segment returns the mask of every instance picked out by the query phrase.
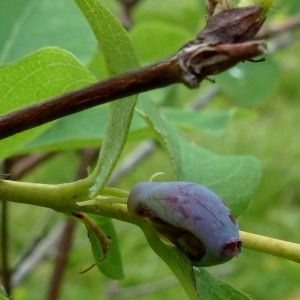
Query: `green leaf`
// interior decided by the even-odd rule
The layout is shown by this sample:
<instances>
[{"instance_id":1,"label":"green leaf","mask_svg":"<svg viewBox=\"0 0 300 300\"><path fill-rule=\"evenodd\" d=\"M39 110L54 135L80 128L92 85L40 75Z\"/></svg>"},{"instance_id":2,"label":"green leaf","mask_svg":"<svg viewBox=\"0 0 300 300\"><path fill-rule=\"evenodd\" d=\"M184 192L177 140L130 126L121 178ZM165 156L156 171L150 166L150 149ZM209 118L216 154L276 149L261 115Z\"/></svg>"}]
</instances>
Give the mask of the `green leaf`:
<instances>
[{"instance_id":1,"label":"green leaf","mask_svg":"<svg viewBox=\"0 0 300 300\"><path fill-rule=\"evenodd\" d=\"M215 277L202 268L194 268L194 272L196 280L196 284L197 290L202 300L226 300L230 299L239 300L249 300L253 298L231 286Z\"/></svg>"},{"instance_id":2,"label":"green leaf","mask_svg":"<svg viewBox=\"0 0 300 300\"><path fill-rule=\"evenodd\" d=\"M56 151L70 149L77 149L82 148L83 143L87 147L96 147L101 143L105 133L105 129L107 121L107 106L99 106L62 118L55 122L55 124L43 132L33 140L23 146L19 149L18 153L28 153L37 150L52 151Z\"/></svg>"},{"instance_id":3,"label":"green leaf","mask_svg":"<svg viewBox=\"0 0 300 300\"><path fill-rule=\"evenodd\" d=\"M102 142L105 135L105 130L107 122L107 106L100 106L68 116L58 120L49 128L44 131L38 136L21 147L17 152L19 154L29 153L35 151L57 151L71 149L81 149L83 144L87 147L98 147ZM144 120L137 114L135 114L132 121L128 138L132 141L142 140L146 138L153 138L154 136L153 132L149 128Z\"/></svg>"},{"instance_id":4,"label":"green leaf","mask_svg":"<svg viewBox=\"0 0 300 300\"><path fill-rule=\"evenodd\" d=\"M161 111L163 116L168 120L182 129L190 130L193 129L199 129L204 132L212 134L217 134L222 133L229 124L232 119L239 111L235 108L224 111L219 110L203 111L195 111L179 108L162 108Z\"/></svg>"},{"instance_id":5,"label":"green leaf","mask_svg":"<svg viewBox=\"0 0 300 300\"><path fill-rule=\"evenodd\" d=\"M240 64L226 72L221 74L215 79L218 86L233 102L240 105L253 106L258 104L272 96L276 89L279 83L281 74L280 70L278 66L271 57L268 57L266 62L260 63L252 63L248 62L244 64Z\"/></svg>"},{"instance_id":6,"label":"green leaf","mask_svg":"<svg viewBox=\"0 0 300 300\"><path fill-rule=\"evenodd\" d=\"M255 157L246 155L226 156L222 156L195 145L183 138L179 138L177 144L171 144L173 153L176 146L180 156L175 156L175 163L179 172L179 179L182 180L200 183L212 190L222 197L236 217L243 213L248 207L260 180L261 173L259 163Z\"/></svg>"},{"instance_id":7,"label":"green leaf","mask_svg":"<svg viewBox=\"0 0 300 300\"><path fill-rule=\"evenodd\" d=\"M72 1L49 0L16 0L12 1L6 0L0 1L0 17L1 23L0 46L0 64L19 59L28 54L42 47L55 46L65 49L75 54L81 61L88 62L96 48L96 41L84 18L76 6Z\"/></svg>"},{"instance_id":8,"label":"green leaf","mask_svg":"<svg viewBox=\"0 0 300 300\"><path fill-rule=\"evenodd\" d=\"M77 4L82 11L89 23L97 39L102 51L109 75L115 75L134 68L138 66L137 58L133 47L127 33L122 25L101 3L96 0L76 0ZM90 178L95 183L91 189L92 193L97 194L103 188L114 168L120 155L126 141L136 101L137 96L132 96L120 101L116 101L110 104L109 119L104 140L97 165Z\"/></svg>"},{"instance_id":9,"label":"green leaf","mask_svg":"<svg viewBox=\"0 0 300 300\"><path fill-rule=\"evenodd\" d=\"M117 280L124 278L124 274L122 266L122 261L121 256L118 245L118 241L116 233L111 219L101 216L93 215L89 215L97 225L102 230L104 231L106 235L110 237L112 242L109 247L105 257L104 256L101 242L98 237L93 231L89 230L88 232L88 236L91 242L92 249L96 264L101 272L106 276L112 279Z\"/></svg>"},{"instance_id":10,"label":"green leaf","mask_svg":"<svg viewBox=\"0 0 300 300\"><path fill-rule=\"evenodd\" d=\"M138 66L137 58L126 31L123 26L101 3L96 0L76 0L76 2L88 21L96 37L102 52L109 75L115 75L134 68ZM92 174L89 178L92 184L91 191L94 195L100 191L106 183L118 160L126 141L136 101L136 95L110 104L109 109L108 126L107 124L106 132L97 164ZM120 268L122 262L115 257L116 253L111 255L111 260L116 259L118 266L114 264L112 269L109 264L105 264L106 268L100 270L104 272L116 272L115 276L119 277L120 273L116 268ZM116 242L116 235L114 239Z\"/></svg>"},{"instance_id":11,"label":"green leaf","mask_svg":"<svg viewBox=\"0 0 300 300\"><path fill-rule=\"evenodd\" d=\"M107 120L107 106L99 106L61 119L34 139L20 148L17 153L22 154L38 150L51 151L56 151L70 149L77 149L82 148L82 143L87 147L96 147L101 143L105 135L105 128ZM218 134L223 132L235 115L239 114L240 110L232 109L225 111L208 111L198 112L185 110L177 108L161 108L162 114L173 124L184 130L199 130L211 134ZM154 137L153 132L147 125L144 119L141 118L139 114L135 114L132 121L129 134L129 139L136 141ZM148 99L143 100L148 101Z\"/></svg>"},{"instance_id":12,"label":"green leaf","mask_svg":"<svg viewBox=\"0 0 300 300\"><path fill-rule=\"evenodd\" d=\"M76 58L71 54L64 50L56 48L44 48L14 63L4 66L0 70L0 114L3 115L14 110L21 108L40 101L89 84L93 82L94 78L86 68L80 64ZM10 156L16 151L19 146L35 137L51 125L47 124L19 134L18 134L0 141L0 157L3 158Z\"/></svg>"},{"instance_id":13,"label":"green leaf","mask_svg":"<svg viewBox=\"0 0 300 300\"><path fill-rule=\"evenodd\" d=\"M260 180L260 170L258 161L253 156L222 156L204 149L188 141L182 136L164 119L160 115L155 106L149 102L139 103L138 107L143 111L141 114L155 132L158 138L168 154L179 180L193 182L201 184L209 188L221 196L230 208L236 217L246 210L250 203L250 200Z\"/></svg>"},{"instance_id":14,"label":"green leaf","mask_svg":"<svg viewBox=\"0 0 300 300\"><path fill-rule=\"evenodd\" d=\"M18 154L23 154L38 150L51 151L57 151L61 150L82 148L83 143L87 147L97 147L102 141L105 135L105 128L107 120L107 106L99 106L58 120L55 124L43 132L41 134L18 150ZM252 117L254 113L245 110L234 108L224 111L220 110L202 111L194 111L177 108L163 107L161 109L162 115L174 125L184 130L200 130L206 133L215 135L223 132L233 118L241 117ZM134 114L131 125L128 140L135 141L156 137L154 133L147 125L144 119L138 114ZM150 101L149 97L145 94L140 96L141 101Z\"/></svg>"},{"instance_id":15,"label":"green leaf","mask_svg":"<svg viewBox=\"0 0 300 300\"><path fill-rule=\"evenodd\" d=\"M107 106L99 106L61 119L57 121L53 125L31 141L23 146L17 153L26 153L38 150L51 151L57 151L61 150L82 148L82 143L87 147L96 147L101 143L105 135L105 128L107 120ZM234 116L239 115L240 110L236 109L232 109L225 111L206 111L198 112L175 108L161 108L162 114L173 124L184 130L199 130L211 134L221 134ZM138 114L134 114L129 133L129 140L134 141L141 140L154 137L153 132L147 125L144 119ZM148 99L143 100L148 101Z\"/></svg>"}]
</instances>

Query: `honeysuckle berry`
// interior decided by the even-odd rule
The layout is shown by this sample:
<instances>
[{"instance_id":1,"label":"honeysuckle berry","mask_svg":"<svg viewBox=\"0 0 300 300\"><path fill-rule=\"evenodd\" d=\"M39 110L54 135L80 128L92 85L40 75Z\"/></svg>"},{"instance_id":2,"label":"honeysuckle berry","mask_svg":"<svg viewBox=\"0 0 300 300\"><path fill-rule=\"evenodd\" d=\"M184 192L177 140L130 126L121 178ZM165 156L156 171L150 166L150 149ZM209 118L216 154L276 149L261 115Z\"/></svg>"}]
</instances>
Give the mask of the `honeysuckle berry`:
<instances>
[{"instance_id":1,"label":"honeysuckle berry","mask_svg":"<svg viewBox=\"0 0 300 300\"><path fill-rule=\"evenodd\" d=\"M167 239L182 251L185 255L189 257L194 265L199 266L209 266L219 264L225 262L238 255L241 250L241 242L239 236L239 228L237 222L228 208L219 196L210 190L200 185L187 182L142 182L133 187L128 198L128 211L133 215L143 218L148 218L160 235Z\"/></svg>"}]
</instances>

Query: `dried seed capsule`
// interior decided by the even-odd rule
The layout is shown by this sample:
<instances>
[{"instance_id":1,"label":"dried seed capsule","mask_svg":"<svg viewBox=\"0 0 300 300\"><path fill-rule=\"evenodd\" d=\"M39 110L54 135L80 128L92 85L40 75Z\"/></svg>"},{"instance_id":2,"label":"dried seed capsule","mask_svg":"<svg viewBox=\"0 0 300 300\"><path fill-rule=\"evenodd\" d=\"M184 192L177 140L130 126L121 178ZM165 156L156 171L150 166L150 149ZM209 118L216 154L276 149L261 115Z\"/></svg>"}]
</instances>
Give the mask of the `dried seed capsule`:
<instances>
[{"instance_id":1,"label":"dried seed capsule","mask_svg":"<svg viewBox=\"0 0 300 300\"><path fill-rule=\"evenodd\" d=\"M219 264L227 261L241 252L241 242L239 238L239 228L233 216L220 197L208 189L200 185L187 182L142 182L133 187L128 198L128 211L132 214L144 218L149 218L153 225L159 233L171 242L190 258L194 265L201 266L209 266Z\"/></svg>"}]
</instances>

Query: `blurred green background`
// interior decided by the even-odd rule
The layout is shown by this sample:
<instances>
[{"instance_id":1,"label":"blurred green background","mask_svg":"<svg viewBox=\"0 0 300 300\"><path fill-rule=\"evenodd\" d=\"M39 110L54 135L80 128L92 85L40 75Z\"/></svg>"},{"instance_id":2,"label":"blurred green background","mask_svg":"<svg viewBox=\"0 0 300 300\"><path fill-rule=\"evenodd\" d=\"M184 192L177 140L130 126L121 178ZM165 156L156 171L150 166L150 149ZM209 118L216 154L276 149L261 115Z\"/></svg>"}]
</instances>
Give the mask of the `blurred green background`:
<instances>
[{"instance_id":1,"label":"blurred green background","mask_svg":"<svg viewBox=\"0 0 300 300\"><path fill-rule=\"evenodd\" d=\"M270 49L283 41L283 46L267 57L267 62L246 67L241 66L230 72L215 77L219 92L202 110L238 108L240 113L235 114L230 123L222 132L214 133L193 130L185 133L197 143L219 154L253 154L259 159L262 170L261 182L250 207L238 220L242 230L299 243L300 213L300 154L299 150L300 136L300 87L299 83L300 73L300 31L295 30L270 40ZM187 299L186 295L168 268L149 248L141 231L133 226L119 222L115 222L118 233L126 278L119 282L107 279L95 268L84 274L78 274L94 262L84 226L77 226L72 248L61 291L60 299ZM94 56L96 44L79 11L71 1L43 1L30 7L32 16L25 21L24 35L20 34L8 51L1 51L2 64L19 58L42 46L53 45L68 49L92 69L99 78L103 76L103 67L99 67L98 61ZM191 39L203 24L204 1L149 0L140 2L133 12L134 25L131 30L132 39L136 46L142 64L152 62L176 51L186 40ZM244 249L240 256L226 264L209 269L213 274L258 299L295 300L300 298L300 265L282 259ZM50 214L49 210L23 205L9 204L10 228L10 256L12 264L16 263L20 255L32 240ZM78 151L74 150L57 154L28 174L23 181L50 183L60 183L74 180L80 157ZM14 299L42 299L46 296L55 257L53 250L14 291ZM172 180L174 176L165 154L158 148L153 154L145 159L118 183L118 187L129 189L134 184L142 180L148 180L154 172L165 171L164 180ZM168 88L163 92L153 92L159 100L160 93L169 93L178 105L194 100L213 86L210 82L204 82L198 91L189 91L183 87ZM298 0L284 1L277 0L274 4L267 23L284 21L292 15L300 12ZM5 0L0 3L1 20L7 27L20 19L11 1ZM49 228L66 217L54 213L50 220ZM106 0L107 4L117 15L120 10L118 3ZM138 143L130 140L122 157L126 156ZM8 30L0 31L0 41L6 46ZM35 24L42 24L43 12L50 21L38 29ZM30 1L22 1L23 9L19 6L21 16ZM246 76L239 78L235 77L236 72L245 72ZM151 43L151 47L146 43L148 39Z\"/></svg>"}]
</instances>

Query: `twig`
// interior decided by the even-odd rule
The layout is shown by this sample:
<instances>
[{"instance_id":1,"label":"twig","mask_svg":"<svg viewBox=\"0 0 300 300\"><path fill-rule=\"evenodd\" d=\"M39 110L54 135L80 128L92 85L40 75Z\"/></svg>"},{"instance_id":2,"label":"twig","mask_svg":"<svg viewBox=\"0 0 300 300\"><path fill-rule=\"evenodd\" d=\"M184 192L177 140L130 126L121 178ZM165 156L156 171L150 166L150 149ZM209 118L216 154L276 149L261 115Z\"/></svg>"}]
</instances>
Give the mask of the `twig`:
<instances>
[{"instance_id":1,"label":"twig","mask_svg":"<svg viewBox=\"0 0 300 300\"><path fill-rule=\"evenodd\" d=\"M132 10L134 6L136 6L137 3L141 1L139 0L119 0L122 6L122 9L119 18L125 28L128 29L132 26L133 22L132 17Z\"/></svg>"},{"instance_id":2,"label":"twig","mask_svg":"<svg viewBox=\"0 0 300 300\"><path fill-rule=\"evenodd\" d=\"M3 201L2 205L1 206L1 229L0 233L1 241L1 252L0 250L1 256L1 276L3 284L7 294L10 296L11 294L11 271L9 263L9 252L10 254L9 247L9 206L7 201ZM5 173L9 172L10 166L10 162L9 160L5 160L2 165L2 168Z\"/></svg>"},{"instance_id":3,"label":"twig","mask_svg":"<svg viewBox=\"0 0 300 300\"><path fill-rule=\"evenodd\" d=\"M7 201L3 201L1 207L2 205L1 214L1 276L3 284L8 295L12 294L11 293L11 277L10 270L8 262L8 255L9 251L8 246L8 235L7 237L8 230L7 225L8 227L8 205Z\"/></svg>"},{"instance_id":4,"label":"twig","mask_svg":"<svg viewBox=\"0 0 300 300\"><path fill-rule=\"evenodd\" d=\"M61 284L65 268L67 263L68 257L71 247L72 238L76 223L72 219L68 219L65 224L60 240L58 247L58 251L55 266L50 283L49 291L47 297L48 300L53 300L58 299Z\"/></svg>"},{"instance_id":5,"label":"twig","mask_svg":"<svg viewBox=\"0 0 300 300\"><path fill-rule=\"evenodd\" d=\"M291 17L285 21L277 24L272 24L268 26L266 26L260 29L256 36L257 39L263 39L268 38L279 35L279 34L290 30L295 29L300 27L300 14L294 15L296 16Z\"/></svg>"},{"instance_id":6,"label":"twig","mask_svg":"<svg viewBox=\"0 0 300 300\"><path fill-rule=\"evenodd\" d=\"M12 165L10 169L11 177L10 179L14 180L18 180L28 172L34 168L39 164L47 159L48 159L55 153L38 153L36 154L30 155L19 159Z\"/></svg>"},{"instance_id":7,"label":"twig","mask_svg":"<svg viewBox=\"0 0 300 300\"><path fill-rule=\"evenodd\" d=\"M294 40L291 35L287 32L288 33L283 33L277 36L275 36L271 39L268 42L268 49L269 53L273 53L281 49L283 49L285 48L294 42L295 42L295 38Z\"/></svg>"},{"instance_id":8,"label":"twig","mask_svg":"<svg viewBox=\"0 0 300 300\"><path fill-rule=\"evenodd\" d=\"M150 140L141 143L125 157L123 161L121 161L121 162L116 170L112 175L109 180L107 184L107 186L113 186L128 173L133 170L135 166L137 166L140 162L141 161L147 157L152 154L156 147L154 142Z\"/></svg>"},{"instance_id":9,"label":"twig","mask_svg":"<svg viewBox=\"0 0 300 300\"><path fill-rule=\"evenodd\" d=\"M51 223L54 212L52 211L47 211L41 219L42 220L34 225L36 225L34 229L35 229L32 235L31 241L27 242L26 246L28 247L14 260L17 262L13 268L11 272L14 274L18 274L19 270L19 267L23 265L24 261L26 261L29 257L33 255L34 251L36 251L36 249L43 240L49 233L47 233L49 224ZM25 277L21 278L25 280ZM28 275L30 272L29 270Z\"/></svg>"},{"instance_id":10,"label":"twig","mask_svg":"<svg viewBox=\"0 0 300 300\"><path fill-rule=\"evenodd\" d=\"M9 296L11 293L11 288L13 285L11 281L11 276L12 272L8 264L8 255L9 251L8 246L8 217L9 213L7 201L3 201L2 205L1 218L1 252L2 272L3 283ZM36 166L42 161L51 155L47 154L37 154L39 155L34 155L16 160L16 164L14 159L5 162L6 172L10 174L10 178L14 180L19 179L27 172Z\"/></svg>"},{"instance_id":11,"label":"twig","mask_svg":"<svg viewBox=\"0 0 300 300\"><path fill-rule=\"evenodd\" d=\"M195 102L191 104L191 109L195 110L199 110L203 108L207 103L211 101L212 98L216 96L219 92L220 91L218 87L214 86L213 87L207 90L197 98Z\"/></svg>"},{"instance_id":12,"label":"twig","mask_svg":"<svg viewBox=\"0 0 300 300\"><path fill-rule=\"evenodd\" d=\"M261 8L256 6L226 10L212 17L205 28L201 31L195 40L186 44L174 55L158 63L123 74L70 93L64 94L10 113L0 118L0 138L2 139L15 134L57 119L83 110L98 105L150 90L159 88L178 83L183 83L191 88L196 88L203 79L210 75L222 72L242 61L249 60L256 56L266 54L266 45L260 41L251 41L264 20L258 18Z\"/></svg>"},{"instance_id":13,"label":"twig","mask_svg":"<svg viewBox=\"0 0 300 300\"><path fill-rule=\"evenodd\" d=\"M64 223L62 222L56 225L51 231L49 235L39 243L38 243L33 252L32 251L28 257L20 263L20 264L16 270L12 274L12 286L18 285L23 279L23 278L27 276L35 266L39 264L41 260L54 250L60 238L64 227Z\"/></svg>"},{"instance_id":14,"label":"twig","mask_svg":"<svg viewBox=\"0 0 300 300\"><path fill-rule=\"evenodd\" d=\"M11 275L12 271L10 269L8 262L8 255L9 251L8 246L8 217L9 213L7 201L3 201L2 205L1 218L1 254L2 252L1 259L2 267L1 274L2 272L3 283L9 296L11 293ZM24 174L36 166L50 156L50 154L39 154L25 157L20 159L16 159L16 164L13 159L6 161L5 165L6 169L5 171L10 174L10 179L15 180L20 179Z\"/></svg>"},{"instance_id":15,"label":"twig","mask_svg":"<svg viewBox=\"0 0 300 300\"><path fill-rule=\"evenodd\" d=\"M232 7L232 0L206 0L206 19L209 20L216 12L218 10Z\"/></svg>"}]
</instances>

